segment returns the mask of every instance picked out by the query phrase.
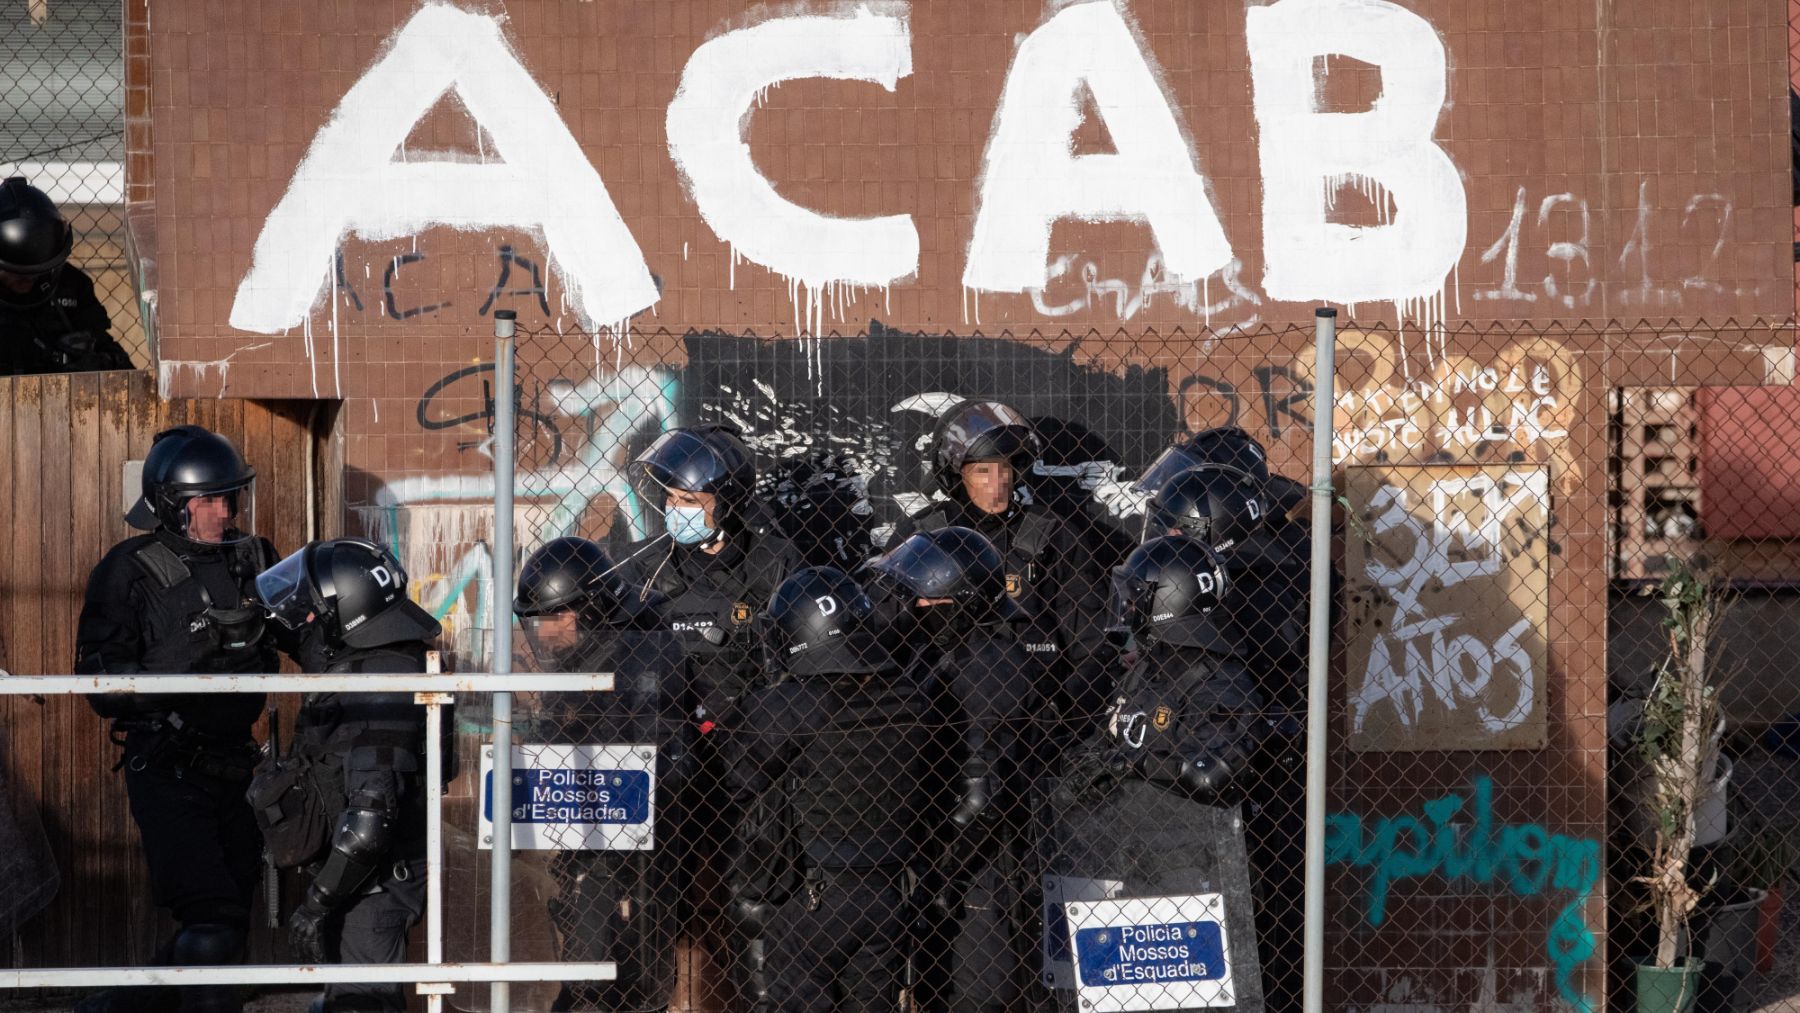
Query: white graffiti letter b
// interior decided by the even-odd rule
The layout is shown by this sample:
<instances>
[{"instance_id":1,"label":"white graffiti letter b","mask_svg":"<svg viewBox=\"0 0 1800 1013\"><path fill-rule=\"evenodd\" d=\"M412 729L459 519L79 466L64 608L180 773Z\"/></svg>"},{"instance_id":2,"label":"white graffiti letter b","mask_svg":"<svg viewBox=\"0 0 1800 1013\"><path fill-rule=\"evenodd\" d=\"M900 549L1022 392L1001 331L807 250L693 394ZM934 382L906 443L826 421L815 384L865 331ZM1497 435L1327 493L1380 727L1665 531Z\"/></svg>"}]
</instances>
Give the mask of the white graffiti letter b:
<instances>
[{"instance_id":1,"label":"white graffiti letter b","mask_svg":"<svg viewBox=\"0 0 1800 1013\"><path fill-rule=\"evenodd\" d=\"M1436 31L1422 17L1386 0L1281 0L1247 9L1247 33L1264 189L1263 225L1267 294L1279 300L1353 303L1420 298L1438 292L1463 251L1467 232L1466 195L1454 165L1432 137L1445 96L1446 55ZM1368 111L1349 113L1320 112L1316 106L1315 59L1332 55L1345 55L1379 68L1382 91ZM1397 211L1391 222L1370 228L1327 221L1335 186L1355 176L1390 193Z\"/></svg>"},{"instance_id":2,"label":"white graffiti letter b","mask_svg":"<svg viewBox=\"0 0 1800 1013\"><path fill-rule=\"evenodd\" d=\"M496 19L438 3L424 6L394 35L382 57L353 85L314 140L255 243L252 268L239 285L230 318L232 327L270 334L305 323L328 277L337 245L348 231L376 241L406 237L436 225L473 230L509 227L540 231L570 303L590 322L621 321L656 302L659 296L640 251L597 173L547 97L507 44ZM414 125L451 89L491 144L498 159L478 162L439 157L394 161Z\"/></svg>"}]
</instances>

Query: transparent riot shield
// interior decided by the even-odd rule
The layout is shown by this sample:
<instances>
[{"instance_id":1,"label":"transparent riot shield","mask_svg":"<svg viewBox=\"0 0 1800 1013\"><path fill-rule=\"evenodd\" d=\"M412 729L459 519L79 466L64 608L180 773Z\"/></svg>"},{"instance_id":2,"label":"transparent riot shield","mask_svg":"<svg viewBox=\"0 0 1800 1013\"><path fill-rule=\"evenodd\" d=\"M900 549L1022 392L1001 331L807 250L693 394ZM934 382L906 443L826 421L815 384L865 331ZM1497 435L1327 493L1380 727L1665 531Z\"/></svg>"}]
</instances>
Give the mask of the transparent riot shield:
<instances>
[{"instance_id":1,"label":"transparent riot shield","mask_svg":"<svg viewBox=\"0 0 1800 1013\"><path fill-rule=\"evenodd\" d=\"M1057 992L1059 1008L1169 1010L1229 1007L1243 1013L1259 1013L1264 1007L1257 930L1243 826L1238 809L1205 805L1135 778L1117 783L1092 798L1074 798L1049 786L1039 809L1038 848L1042 863L1043 910L1040 982Z\"/></svg>"}]
</instances>

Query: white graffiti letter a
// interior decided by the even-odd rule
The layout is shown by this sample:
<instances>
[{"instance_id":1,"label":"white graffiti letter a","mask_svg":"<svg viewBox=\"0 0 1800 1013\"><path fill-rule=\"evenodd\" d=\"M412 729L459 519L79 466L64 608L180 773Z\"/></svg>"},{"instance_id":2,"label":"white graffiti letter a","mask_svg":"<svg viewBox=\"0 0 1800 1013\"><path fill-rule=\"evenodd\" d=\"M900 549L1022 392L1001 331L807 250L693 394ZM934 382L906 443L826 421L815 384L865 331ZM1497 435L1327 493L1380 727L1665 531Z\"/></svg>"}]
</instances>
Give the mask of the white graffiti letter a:
<instances>
[{"instance_id":1,"label":"white graffiti letter a","mask_svg":"<svg viewBox=\"0 0 1800 1013\"><path fill-rule=\"evenodd\" d=\"M321 294L338 242L350 231L372 241L400 238L436 225L473 230L507 227L539 231L571 303L589 322L619 321L657 302L657 292L641 253L600 178L544 93L507 44L495 18L432 3L421 8L392 38L384 54L348 92L313 142L255 243L252 266L238 288L229 323L242 330L273 333L304 323ZM478 127L490 137L499 160L476 162L436 158L396 162L393 157L419 120L452 89Z\"/></svg>"}]
</instances>

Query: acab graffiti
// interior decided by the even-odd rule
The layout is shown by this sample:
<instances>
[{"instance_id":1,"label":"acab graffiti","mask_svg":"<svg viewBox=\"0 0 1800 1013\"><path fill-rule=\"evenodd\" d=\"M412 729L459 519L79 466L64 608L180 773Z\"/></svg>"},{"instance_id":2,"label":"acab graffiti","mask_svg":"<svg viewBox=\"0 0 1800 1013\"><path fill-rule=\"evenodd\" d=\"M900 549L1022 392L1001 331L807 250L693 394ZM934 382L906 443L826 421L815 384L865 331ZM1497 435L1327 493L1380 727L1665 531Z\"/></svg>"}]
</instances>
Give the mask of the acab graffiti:
<instances>
[{"instance_id":1,"label":"acab graffiti","mask_svg":"<svg viewBox=\"0 0 1800 1013\"><path fill-rule=\"evenodd\" d=\"M1554 893L1570 898L1547 929L1546 952L1559 996L1583 1013L1595 1008L1591 999L1580 991L1573 978L1576 969L1596 954L1596 937L1585 921L1584 909L1601 874L1601 850L1599 841L1556 834L1535 823L1496 825L1493 813L1494 786L1490 777L1480 775L1471 782L1472 799L1454 792L1423 803L1420 814L1370 818L1346 811L1327 816L1325 864L1368 870L1370 877L1366 900L1367 923L1378 928L1386 922L1389 896L1396 884L1433 875L1504 891L1526 899Z\"/></svg>"},{"instance_id":2,"label":"acab graffiti","mask_svg":"<svg viewBox=\"0 0 1800 1013\"><path fill-rule=\"evenodd\" d=\"M442 226L464 230L517 229L536 235L584 327L617 326L661 298L641 249L606 186L543 87L533 80L496 18L435 3L420 7L344 96L309 148L256 239L251 268L238 286L229 322L239 329L273 334L306 324L332 278L333 252L348 233L379 242ZM1447 89L1447 54L1435 29L1420 15L1385 0L1284 0L1249 9L1245 36L1262 160L1264 291L1277 300L1390 303L1439 320L1446 279L1463 253L1467 229L1466 195L1455 166L1433 137ZM1151 287L1172 292L1222 274L1229 289L1237 256L1209 192L1211 185L1158 65L1121 4L1102 1L1066 4L1019 37L991 122L960 281L979 323L979 293L1041 292L1052 279L1049 243L1057 221L1142 222L1153 234L1158 254ZM813 78L864 82L893 92L913 72L910 4L890 0L826 4L822 12L767 17L709 38L690 54L666 113L667 151L699 216L732 253L788 280L816 335L824 307L921 277L920 237L912 213L837 218L785 198L755 164L745 131L763 95L785 82ZM447 94L453 94L490 144L479 161L404 153L408 133ZM1362 112L1318 110L1315 61L1343 54L1380 69L1387 98ZM1361 179L1393 196L1397 210L1376 226L1352 227L1329 220L1335 185ZM1102 118L1114 151L1076 154L1071 141L1089 99ZM1336 139L1326 146L1306 142L1320 133Z\"/></svg>"},{"instance_id":3,"label":"acab graffiti","mask_svg":"<svg viewBox=\"0 0 1800 1013\"><path fill-rule=\"evenodd\" d=\"M676 424L677 376L665 368L626 367L618 372L582 382L554 380L527 391L521 386L512 392L519 418L519 469L515 477L520 545L530 546L565 534L609 535L616 540L640 539L652 529L646 508L627 480L625 467L630 450ZM486 468L468 473L414 475L387 481L375 490L373 503L357 510L366 532L394 549L409 572L422 575L416 582L421 603L442 621L459 651L473 647L467 634L488 624L487 588L493 571L490 550L494 473ZM432 384L421 396L414 414L423 431L464 431L458 448L484 459L491 455L492 363L456 370ZM438 406L439 399L479 392L478 411L453 414Z\"/></svg>"}]
</instances>

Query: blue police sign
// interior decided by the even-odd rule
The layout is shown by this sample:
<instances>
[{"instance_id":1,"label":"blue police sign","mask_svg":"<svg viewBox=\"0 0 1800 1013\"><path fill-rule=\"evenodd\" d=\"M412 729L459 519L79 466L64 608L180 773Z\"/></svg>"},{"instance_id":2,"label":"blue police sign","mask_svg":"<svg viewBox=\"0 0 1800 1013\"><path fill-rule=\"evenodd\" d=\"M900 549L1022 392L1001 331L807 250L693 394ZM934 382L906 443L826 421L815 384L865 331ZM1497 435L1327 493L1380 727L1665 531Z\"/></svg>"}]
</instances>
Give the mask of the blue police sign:
<instances>
[{"instance_id":1,"label":"blue police sign","mask_svg":"<svg viewBox=\"0 0 1800 1013\"><path fill-rule=\"evenodd\" d=\"M1079 993L1084 1011L1169 1010L1235 1005L1222 897L1217 894L1177 897L1120 898L1065 905Z\"/></svg>"},{"instance_id":2,"label":"blue police sign","mask_svg":"<svg viewBox=\"0 0 1800 1013\"><path fill-rule=\"evenodd\" d=\"M1086 929L1075 933L1076 961L1081 985L1099 985L1217 981L1225 975L1222 929L1216 921L1163 923Z\"/></svg>"},{"instance_id":3,"label":"blue police sign","mask_svg":"<svg viewBox=\"0 0 1800 1013\"><path fill-rule=\"evenodd\" d=\"M653 846L655 747L648 745L557 745L516 745L512 765L512 819L515 850L650 850ZM492 847L493 783L492 747L483 748L481 810L482 848Z\"/></svg>"}]
</instances>

